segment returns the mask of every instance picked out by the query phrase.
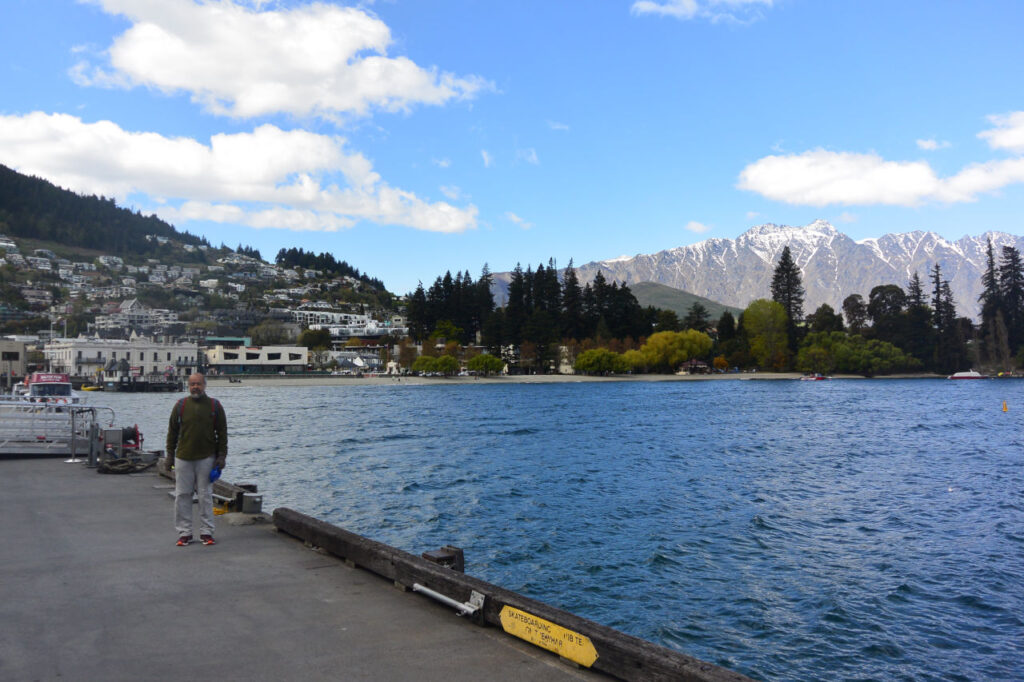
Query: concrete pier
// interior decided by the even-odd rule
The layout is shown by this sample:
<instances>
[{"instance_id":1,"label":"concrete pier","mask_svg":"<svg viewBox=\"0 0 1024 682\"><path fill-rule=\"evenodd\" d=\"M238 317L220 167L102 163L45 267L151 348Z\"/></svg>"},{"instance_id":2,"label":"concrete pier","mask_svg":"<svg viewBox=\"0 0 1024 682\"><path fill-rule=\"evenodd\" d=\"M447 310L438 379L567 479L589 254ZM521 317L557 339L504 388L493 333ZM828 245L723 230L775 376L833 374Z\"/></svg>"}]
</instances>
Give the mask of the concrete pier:
<instances>
[{"instance_id":1,"label":"concrete pier","mask_svg":"<svg viewBox=\"0 0 1024 682\"><path fill-rule=\"evenodd\" d=\"M0 680L191 680L199 677L228 680L524 680L683 680L695 682L744 682L741 675L627 635L291 510L279 509L270 515L229 514L219 517L215 546L177 547L172 520L172 481L151 470L137 474L105 475L62 459L0 459ZM454 608L472 605L466 617L456 617ZM589 666L580 668L550 651Z\"/></svg>"},{"instance_id":2,"label":"concrete pier","mask_svg":"<svg viewBox=\"0 0 1024 682\"><path fill-rule=\"evenodd\" d=\"M294 538L274 531L270 523L233 526L219 518L216 546L176 547L168 480L153 473L108 476L60 459L0 460L0 680L438 680L607 680L593 671L572 668L554 656L492 628L482 628L423 595L399 591L380 577L308 548Z\"/></svg>"}]
</instances>

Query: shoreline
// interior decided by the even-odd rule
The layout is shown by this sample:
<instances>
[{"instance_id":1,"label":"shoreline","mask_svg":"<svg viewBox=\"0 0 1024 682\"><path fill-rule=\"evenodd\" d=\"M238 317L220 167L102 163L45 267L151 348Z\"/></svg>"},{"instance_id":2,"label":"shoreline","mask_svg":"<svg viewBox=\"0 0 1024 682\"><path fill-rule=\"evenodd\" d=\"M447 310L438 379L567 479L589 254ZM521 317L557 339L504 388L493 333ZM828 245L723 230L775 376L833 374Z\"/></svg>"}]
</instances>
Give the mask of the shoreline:
<instances>
[{"instance_id":1,"label":"shoreline","mask_svg":"<svg viewBox=\"0 0 1024 682\"><path fill-rule=\"evenodd\" d=\"M790 381L796 380L805 375L795 372L758 372L754 373L695 375L665 375L653 374L600 376L551 374L545 375L472 376L468 377L374 376L290 375L281 376L263 375L242 378L240 382L232 383L227 375L207 376L208 385L218 388L243 388L249 386L270 386L285 387L308 386L377 386L470 385L579 383L693 381ZM878 377L866 377L858 375L833 375L832 380L904 379L937 379L946 377L934 374L897 374Z\"/></svg>"}]
</instances>

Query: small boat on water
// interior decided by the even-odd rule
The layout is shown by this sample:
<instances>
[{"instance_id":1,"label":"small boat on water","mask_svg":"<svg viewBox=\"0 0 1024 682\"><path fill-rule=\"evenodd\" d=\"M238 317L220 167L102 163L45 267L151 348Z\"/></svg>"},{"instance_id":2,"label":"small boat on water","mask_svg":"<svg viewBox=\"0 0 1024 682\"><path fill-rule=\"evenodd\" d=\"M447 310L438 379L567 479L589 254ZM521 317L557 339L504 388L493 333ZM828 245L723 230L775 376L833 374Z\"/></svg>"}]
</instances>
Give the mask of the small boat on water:
<instances>
[{"instance_id":1,"label":"small boat on water","mask_svg":"<svg viewBox=\"0 0 1024 682\"><path fill-rule=\"evenodd\" d=\"M101 385L91 385L87 386L82 386L81 390L90 392L97 391L104 391L104 387Z\"/></svg>"},{"instance_id":2,"label":"small boat on water","mask_svg":"<svg viewBox=\"0 0 1024 682\"><path fill-rule=\"evenodd\" d=\"M978 372L973 370L957 372L947 377L948 379L955 380L984 379L988 379L989 377Z\"/></svg>"},{"instance_id":3,"label":"small boat on water","mask_svg":"<svg viewBox=\"0 0 1024 682\"><path fill-rule=\"evenodd\" d=\"M77 404L82 400L73 390L69 375L60 373L41 373L37 372L26 376L23 382L14 385L11 396L15 399L36 403L57 404Z\"/></svg>"},{"instance_id":4,"label":"small boat on water","mask_svg":"<svg viewBox=\"0 0 1024 682\"><path fill-rule=\"evenodd\" d=\"M807 375L800 377L800 381L820 381L829 380L832 378L818 373L814 373L816 374Z\"/></svg>"},{"instance_id":5,"label":"small boat on water","mask_svg":"<svg viewBox=\"0 0 1024 682\"><path fill-rule=\"evenodd\" d=\"M991 378L986 375L980 373L972 369L968 371L960 371L948 376L947 378L953 380L963 380L986 379Z\"/></svg>"}]
</instances>

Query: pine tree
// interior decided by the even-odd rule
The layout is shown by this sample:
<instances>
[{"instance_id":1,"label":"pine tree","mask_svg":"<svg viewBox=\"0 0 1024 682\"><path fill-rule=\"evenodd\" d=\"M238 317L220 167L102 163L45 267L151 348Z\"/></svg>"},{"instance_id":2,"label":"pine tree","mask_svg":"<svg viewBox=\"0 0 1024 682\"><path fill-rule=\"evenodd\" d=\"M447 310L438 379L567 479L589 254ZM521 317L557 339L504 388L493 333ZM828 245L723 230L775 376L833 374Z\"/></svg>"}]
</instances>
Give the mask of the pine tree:
<instances>
[{"instance_id":1,"label":"pine tree","mask_svg":"<svg viewBox=\"0 0 1024 682\"><path fill-rule=\"evenodd\" d=\"M426 338L433 326L428 319L427 304L426 295L421 281L410 298L407 307L407 313L410 336L415 340L419 342Z\"/></svg>"},{"instance_id":2,"label":"pine tree","mask_svg":"<svg viewBox=\"0 0 1024 682\"><path fill-rule=\"evenodd\" d=\"M522 340L522 330L529 313L527 305L527 289L526 276L518 262L512 273L508 291L508 300L506 304L503 329L503 343L513 345L519 345Z\"/></svg>"},{"instance_id":3,"label":"pine tree","mask_svg":"<svg viewBox=\"0 0 1024 682\"><path fill-rule=\"evenodd\" d=\"M681 324L684 329L692 329L702 332L706 331L710 325L710 314L706 307L702 305L699 301L695 301L691 306Z\"/></svg>"},{"instance_id":4,"label":"pine tree","mask_svg":"<svg viewBox=\"0 0 1024 682\"><path fill-rule=\"evenodd\" d=\"M922 282L916 271L908 282L907 308L902 314L904 321L900 329L899 339L893 343L905 352L920 360L925 365L929 363L934 354L934 343L935 331L932 325L933 314L927 304Z\"/></svg>"},{"instance_id":5,"label":"pine tree","mask_svg":"<svg viewBox=\"0 0 1024 682\"><path fill-rule=\"evenodd\" d=\"M1019 251L1014 246L1004 245L1002 249L1001 260L999 268L999 291L1000 307L1004 315L1011 352L1016 352L1024 341L1024 268Z\"/></svg>"},{"instance_id":6,"label":"pine tree","mask_svg":"<svg viewBox=\"0 0 1024 682\"><path fill-rule=\"evenodd\" d=\"M933 288L932 292L933 320L935 331L935 349L933 355L934 369L944 373L958 372L967 362L966 342L956 317L955 304L948 280L942 280L940 265L935 263L931 277Z\"/></svg>"},{"instance_id":7,"label":"pine tree","mask_svg":"<svg viewBox=\"0 0 1024 682\"><path fill-rule=\"evenodd\" d=\"M774 273L771 285L772 299L782 305L787 315L787 334L790 352L795 355L799 341L799 329L798 324L803 321L803 305L805 294L799 269L793 261L789 247L785 246Z\"/></svg>"},{"instance_id":8,"label":"pine tree","mask_svg":"<svg viewBox=\"0 0 1024 682\"><path fill-rule=\"evenodd\" d=\"M583 293L571 258L564 274L562 297L562 335L568 339L581 340L587 336L585 332Z\"/></svg>"},{"instance_id":9,"label":"pine tree","mask_svg":"<svg viewBox=\"0 0 1024 682\"><path fill-rule=\"evenodd\" d=\"M1006 340L1005 316L1002 314L999 287L999 275L993 250L991 237L987 240L986 259L986 269L982 276L982 282L983 290L979 298L981 305L981 339L983 360L994 362L1000 361L1002 355L999 337L1005 344ZM1002 327L1001 333L996 330L997 316Z\"/></svg>"}]
</instances>

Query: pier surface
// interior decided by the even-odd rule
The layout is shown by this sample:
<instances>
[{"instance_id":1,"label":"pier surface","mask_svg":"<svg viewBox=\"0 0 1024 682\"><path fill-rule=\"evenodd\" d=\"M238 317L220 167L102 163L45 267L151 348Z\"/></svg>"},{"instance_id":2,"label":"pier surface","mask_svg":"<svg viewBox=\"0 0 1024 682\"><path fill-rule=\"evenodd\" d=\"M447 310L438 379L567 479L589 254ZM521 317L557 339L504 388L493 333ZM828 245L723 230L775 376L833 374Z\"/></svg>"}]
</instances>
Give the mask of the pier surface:
<instances>
[{"instance_id":1,"label":"pier surface","mask_svg":"<svg viewBox=\"0 0 1024 682\"><path fill-rule=\"evenodd\" d=\"M142 679L305 680L595 680L608 678L589 670L572 668L554 656L492 628L482 628L454 615L453 610L418 594L401 592L380 577L308 548L294 538L272 531L272 524L231 525L219 517L216 546L175 547L170 481L150 472L128 475L100 475L82 465L55 459L0 459L0 543L0 680L138 680Z\"/></svg>"}]
</instances>

